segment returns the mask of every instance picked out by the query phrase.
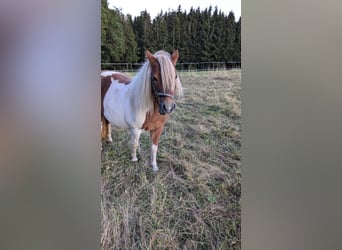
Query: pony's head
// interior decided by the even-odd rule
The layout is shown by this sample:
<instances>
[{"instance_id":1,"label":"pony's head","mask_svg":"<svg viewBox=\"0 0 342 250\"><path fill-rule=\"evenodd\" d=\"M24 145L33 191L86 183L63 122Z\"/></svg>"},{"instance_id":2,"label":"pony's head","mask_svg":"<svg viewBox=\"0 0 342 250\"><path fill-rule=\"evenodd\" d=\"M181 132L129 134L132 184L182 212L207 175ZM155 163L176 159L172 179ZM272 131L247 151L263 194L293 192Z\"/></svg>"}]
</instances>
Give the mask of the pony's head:
<instances>
[{"instance_id":1,"label":"pony's head","mask_svg":"<svg viewBox=\"0 0 342 250\"><path fill-rule=\"evenodd\" d=\"M151 67L151 87L152 93L159 105L159 114L164 115L169 114L175 109L176 105L174 101L174 96L176 95L181 96L183 93L181 82L177 74L175 66L179 57L178 50L175 50L171 55L164 51L159 51L153 55L150 51L146 50L146 57L147 57Z\"/></svg>"}]
</instances>

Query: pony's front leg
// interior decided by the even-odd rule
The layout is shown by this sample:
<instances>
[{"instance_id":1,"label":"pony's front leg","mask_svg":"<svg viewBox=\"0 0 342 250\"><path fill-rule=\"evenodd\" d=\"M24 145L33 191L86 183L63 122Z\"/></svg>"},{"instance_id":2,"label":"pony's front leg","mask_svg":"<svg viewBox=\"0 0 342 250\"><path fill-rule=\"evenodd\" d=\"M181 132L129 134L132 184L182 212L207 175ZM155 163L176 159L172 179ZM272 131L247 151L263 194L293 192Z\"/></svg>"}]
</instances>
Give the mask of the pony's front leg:
<instances>
[{"instance_id":1,"label":"pony's front leg","mask_svg":"<svg viewBox=\"0 0 342 250\"><path fill-rule=\"evenodd\" d=\"M159 169L157 165L157 159L156 161L157 156L158 146L159 139L163 129L163 126L160 127L156 129L150 131L150 135L152 143L151 150L151 163L153 170L154 171L158 171Z\"/></svg>"},{"instance_id":2,"label":"pony's front leg","mask_svg":"<svg viewBox=\"0 0 342 250\"><path fill-rule=\"evenodd\" d=\"M139 147L139 139L142 131L141 130L136 128L132 128L131 131L131 141L132 145L131 152L132 157L131 161L138 161L138 159L136 153L136 152Z\"/></svg>"}]
</instances>

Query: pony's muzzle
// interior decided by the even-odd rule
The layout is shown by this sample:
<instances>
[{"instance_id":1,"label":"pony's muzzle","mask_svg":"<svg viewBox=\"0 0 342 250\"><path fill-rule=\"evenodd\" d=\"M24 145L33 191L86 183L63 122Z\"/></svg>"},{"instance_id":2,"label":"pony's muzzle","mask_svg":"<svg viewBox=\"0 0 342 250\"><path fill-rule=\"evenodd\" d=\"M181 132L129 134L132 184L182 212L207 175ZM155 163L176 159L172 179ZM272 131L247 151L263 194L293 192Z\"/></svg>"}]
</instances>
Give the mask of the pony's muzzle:
<instances>
[{"instance_id":1,"label":"pony's muzzle","mask_svg":"<svg viewBox=\"0 0 342 250\"><path fill-rule=\"evenodd\" d=\"M159 106L159 113L162 115L170 114L175 109L176 105L174 102L170 103L166 102L161 102Z\"/></svg>"}]
</instances>

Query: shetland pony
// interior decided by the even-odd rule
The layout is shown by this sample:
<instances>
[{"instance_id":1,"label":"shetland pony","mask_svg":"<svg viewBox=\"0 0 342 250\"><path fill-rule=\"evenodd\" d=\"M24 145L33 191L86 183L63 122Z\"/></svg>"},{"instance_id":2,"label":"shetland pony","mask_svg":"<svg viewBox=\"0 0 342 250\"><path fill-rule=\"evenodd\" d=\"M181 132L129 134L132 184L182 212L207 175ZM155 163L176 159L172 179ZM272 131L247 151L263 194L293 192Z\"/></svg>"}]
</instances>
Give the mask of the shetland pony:
<instances>
[{"instance_id":1,"label":"shetland pony","mask_svg":"<svg viewBox=\"0 0 342 250\"><path fill-rule=\"evenodd\" d=\"M147 130L150 134L151 144L151 163L153 171L158 171L157 160L156 161L159 140L165 124L169 117L176 107L174 96L182 96L183 92L182 85L175 68L179 55L178 50L174 50L172 55L164 51L158 51L154 55L146 49L146 55L147 59L134 78L130 78L118 72L110 71L101 72L101 141L107 138L108 142L112 142L111 131L111 124L121 128L126 128L130 130L131 140L131 161L138 161L136 152L139 147L139 139L142 132Z\"/></svg>"}]
</instances>

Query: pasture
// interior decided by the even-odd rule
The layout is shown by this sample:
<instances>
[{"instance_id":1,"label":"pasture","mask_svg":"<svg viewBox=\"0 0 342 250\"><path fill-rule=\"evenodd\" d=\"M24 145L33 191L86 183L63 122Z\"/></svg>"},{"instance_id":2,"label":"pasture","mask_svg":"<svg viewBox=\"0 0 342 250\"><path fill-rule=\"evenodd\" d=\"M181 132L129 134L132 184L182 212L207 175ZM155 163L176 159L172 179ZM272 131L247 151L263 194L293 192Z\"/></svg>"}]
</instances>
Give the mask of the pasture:
<instances>
[{"instance_id":1,"label":"pasture","mask_svg":"<svg viewBox=\"0 0 342 250\"><path fill-rule=\"evenodd\" d=\"M150 141L148 133L142 133L140 140L141 151L138 155L139 162L130 162L129 135L128 130L112 128L113 144L103 144L101 169L101 196L102 228L101 243L102 249L241 249L241 213L240 209L241 187L241 117L240 94L241 70L228 70L226 71L190 72L179 72L184 90L184 97L176 99L177 107L166 124L160 139L157 159L159 168L159 172L153 172L150 163Z\"/></svg>"}]
</instances>

